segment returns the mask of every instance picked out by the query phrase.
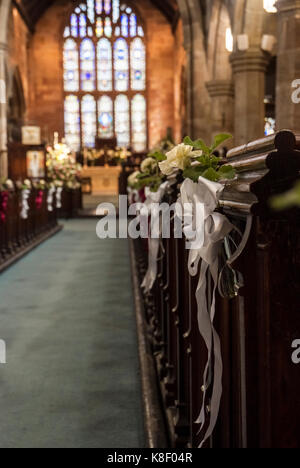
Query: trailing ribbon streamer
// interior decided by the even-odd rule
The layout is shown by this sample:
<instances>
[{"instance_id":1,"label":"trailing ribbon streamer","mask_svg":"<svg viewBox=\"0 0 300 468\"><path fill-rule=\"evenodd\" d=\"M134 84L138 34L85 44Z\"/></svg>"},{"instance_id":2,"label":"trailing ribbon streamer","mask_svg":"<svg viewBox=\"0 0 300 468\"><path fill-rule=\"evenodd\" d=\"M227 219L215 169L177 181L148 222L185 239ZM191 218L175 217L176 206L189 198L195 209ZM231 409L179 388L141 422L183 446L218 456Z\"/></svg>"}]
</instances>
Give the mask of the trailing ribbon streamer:
<instances>
[{"instance_id":1,"label":"trailing ribbon streamer","mask_svg":"<svg viewBox=\"0 0 300 468\"><path fill-rule=\"evenodd\" d=\"M56 190L56 208L58 209L62 208L62 196L63 188L61 187L57 187Z\"/></svg>"},{"instance_id":2,"label":"trailing ribbon streamer","mask_svg":"<svg viewBox=\"0 0 300 468\"><path fill-rule=\"evenodd\" d=\"M53 207L54 195L56 191L56 189L55 187L51 187L48 192L47 201L47 208L49 212L53 212Z\"/></svg>"},{"instance_id":3,"label":"trailing ribbon streamer","mask_svg":"<svg viewBox=\"0 0 300 468\"><path fill-rule=\"evenodd\" d=\"M157 262L159 250L160 242L160 232L154 232L151 228L150 236L148 242L148 268L143 282L141 287L144 288L146 293L150 292L155 282L157 275ZM159 218L160 214L159 210L151 210L151 204L159 204L162 200L166 192L172 184L170 181L165 181L159 188L157 192L151 192L147 186L145 190L146 200L144 204L146 208L146 216L151 215L151 227L155 227L159 226ZM141 216L144 214L141 212Z\"/></svg>"},{"instance_id":4,"label":"trailing ribbon streamer","mask_svg":"<svg viewBox=\"0 0 300 468\"><path fill-rule=\"evenodd\" d=\"M198 322L200 333L206 345L208 353L208 358L203 377L203 404L196 423L200 424L200 433L206 422L206 399L207 391L211 382L209 374L211 359L214 358L213 384L210 408L210 421L205 435L200 445L201 448L211 435L217 421L222 393L222 382L223 366L222 361L220 339L214 327L216 289L218 285L218 274L219 270L218 257L224 238L235 228L225 216L215 211L218 205L224 186L200 177L198 183L194 183L190 179L186 179L181 187L181 195L179 201L182 205L184 216L183 222L185 235L190 244L191 249L189 255L188 266L190 275L195 277L199 270L199 263L201 262L200 276L196 292L198 311ZM207 301L207 272L211 274L214 285L211 307L209 312Z\"/></svg>"},{"instance_id":5,"label":"trailing ribbon streamer","mask_svg":"<svg viewBox=\"0 0 300 468\"><path fill-rule=\"evenodd\" d=\"M128 196L129 204L130 205L134 203L136 203L140 201L139 198L139 194L138 190L134 189L130 188L132 187L127 187Z\"/></svg>"},{"instance_id":6,"label":"trailing ribbon streamer","mask_svg":"<svg viewBox=\"0 0 300 468\"><path fill-rule=\"evenodd\" d=\"M30 194L30 190L28 189L23 189L21 192L21 211L20 215L22 219L28 219L28 212L30 208L29 205L28 201Z\"/></svg>"}]
</instances>

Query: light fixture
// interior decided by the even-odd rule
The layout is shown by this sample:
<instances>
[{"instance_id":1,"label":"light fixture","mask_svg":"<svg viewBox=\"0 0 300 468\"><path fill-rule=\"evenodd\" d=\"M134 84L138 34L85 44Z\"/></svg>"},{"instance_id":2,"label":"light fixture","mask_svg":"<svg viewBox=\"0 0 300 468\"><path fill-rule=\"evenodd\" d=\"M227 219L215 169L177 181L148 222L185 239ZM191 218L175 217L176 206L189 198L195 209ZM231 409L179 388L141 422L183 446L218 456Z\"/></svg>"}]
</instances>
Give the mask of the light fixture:
<instances>
[{"instance_id":1,"label":"light fixture","mask_svg":"<svg viewBox=\"0 0 300 468\"><path fill-rule=\"evenodd\" d=\"M277 11L277 7L276 9L275 5L277 1L278 0L264 0L264 9L269 13L276 13Z\"/></svg>"},{"instance_id":2,"label":"light fixture","mask_svg":"<svg viewBox=\"0 0 300 468\"><path fill-rule=\"evenodd\" d=\"M226 47L227 51L232 52L233 52L233 37L232 33L231 28L227 28L226 31Z\"/></svg>"}]
</instances>

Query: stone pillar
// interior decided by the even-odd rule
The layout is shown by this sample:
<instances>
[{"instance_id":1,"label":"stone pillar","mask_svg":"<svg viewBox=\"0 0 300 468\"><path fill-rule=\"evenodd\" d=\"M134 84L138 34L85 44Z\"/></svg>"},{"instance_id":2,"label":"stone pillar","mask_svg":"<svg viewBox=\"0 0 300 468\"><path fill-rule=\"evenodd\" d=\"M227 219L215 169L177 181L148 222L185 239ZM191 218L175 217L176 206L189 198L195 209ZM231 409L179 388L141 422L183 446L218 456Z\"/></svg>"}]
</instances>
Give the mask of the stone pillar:
<instances>
[{"instance_id":1,"label":"stone pillar","mask_svg":"<svg viewBox=\"0 0 300 468\"><path fill-rule=\"evenodd\" d=\"M213 80L205 84L211 98L211 132L213 138L216 134L224 132L233 134L234 130L234 88L232 80Z\"/></svg>"},{"instance_id":2,"label":"stone pillar","mask_svg":"<svg viewBox=\"0 0 300 468\"><path fill-rule=\"evenodd\" d=\"M265 108L264 100L265 96L265 73L271 56L258 48L251 48L244 52L235 52L231 55L230 59L232 66L234 78L235 96L235 123L234 127L235 145L240 145L264 136L264 130Z\"/></svg>"},{"instance_id":3,"label":"stone pillar","mask_svg":"<svg viewBox=\"0 0 300 468\"><path fill-rule=\"evenodd\" d=\"M299 99L293 103L292 94L297 90L291 86L295 80L298 80L297 88L300 88L300 0L279 0L276 5L278 10L278 44L277 67L276 107L276 122L277 130L285 128L300 133L300 106ZM300 95L298 92L298 99Z\"/></svg>"},{"instance_id":4,"label":"stone pillar","mask_svg":"<svg viewBox=\"0 0 300 468\"><path fill-rule=\"evenodd\" d=\"M11 0L0 0L0 157L1 155L0 164L0 173L1 177L7 177L8 170L7 155L7 102L6 79L6 66L7 44L7 34L9 15L10 14Z\"/></svg>"}]
</instances>

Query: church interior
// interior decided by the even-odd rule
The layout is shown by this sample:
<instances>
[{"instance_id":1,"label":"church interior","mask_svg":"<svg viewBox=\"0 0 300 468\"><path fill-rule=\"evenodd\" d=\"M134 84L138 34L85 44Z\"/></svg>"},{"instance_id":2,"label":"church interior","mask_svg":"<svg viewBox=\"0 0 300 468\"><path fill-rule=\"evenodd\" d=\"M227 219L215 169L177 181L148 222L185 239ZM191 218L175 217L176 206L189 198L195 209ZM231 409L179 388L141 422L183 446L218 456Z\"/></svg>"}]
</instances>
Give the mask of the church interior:
<instances>
[{"instance_id":1,"label":"church interior","mask_svg":"<svg viewBox=\"0 0 300 468\"><path fill-rule=\"evenodd\" d=\"M0 448L44 448L159 449L177 452L201 448L300 448L300 254L300 0L0 0Z\"/></svg>"}]
</instances>

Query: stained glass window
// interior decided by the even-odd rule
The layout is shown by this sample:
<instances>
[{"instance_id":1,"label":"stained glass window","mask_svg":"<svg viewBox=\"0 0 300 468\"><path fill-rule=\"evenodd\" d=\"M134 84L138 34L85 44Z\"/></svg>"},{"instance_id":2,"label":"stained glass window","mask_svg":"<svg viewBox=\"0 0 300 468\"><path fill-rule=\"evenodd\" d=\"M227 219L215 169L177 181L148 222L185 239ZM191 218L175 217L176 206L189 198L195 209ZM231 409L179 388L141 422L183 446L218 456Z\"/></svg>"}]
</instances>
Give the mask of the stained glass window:
<instances>
[{"instance_id":1,"label":"stained glass window","mask_svg":"<svg viewBox=\"0 0 300 468\"><path fill-rule=\"evenodd\" d=\"M81 13L79 17L80 33L80 37L84 38L86 36L87 30L87 23L85 14Z\"/></svg>"},{"instance_id":2,"label":"stained glass window","mask_svg":"<svg viewBox=\"0 0 300 468\"><path fill-rule=\"evenodd\" d=\"M80 131L79 100L77 96L73 95L68 95L65 99L64 111L65 117L65 134L66 142L69 146L75 150L78 150L80 147Z\"/></svg>"},{"instance_id":3,"label":"stained glass window","mask_svg":"<svg viewBox=\"0 0 300 468\"><path fill-rule=\"evenodd\" d=\"M103 0L96 0L96 13L99 15L101 15L103 10L102 3Z\"/></svg>"},{"instance_id":4,"label":"stained glass window","mask_svg":"<svg viewBox=\"0 0 300 468\"><path fill-rule=\"evenodd\" d=\"M127 95L117 95L115 102L115 130L117 137L118 145L122 147L127 147L130 143L130 131L129 110L129 101Z\"/></svg>"},{"instance_id":5,"label":"stained glass window","mask_svg":"<svg viewBox=\"0 0 300 468\"><path fill-rule=\"evenodd\" d=\"M121 19L121 26L122 36L127 37L128 37L128 16L126 14L122 14Z\"/></svg>"},{"instance_id":6,"label":"stained glass window","mask_svg":"<svg viewBox=\"0 0 300 468\"><path fill-rule=\"evenodd\" d=\"M93 41L90 39L84 39L81 44L80 49L81 73L81 89L84 91L90 92L95 90L95 51Z\"/></svg>"},{"instance_id":7,"label":"stained glass window","mask_svg":"<svg viewBox=\"0 0 300 468\"><path fill-rule=\"evenodd\" d=\"M70 92L74 92L79 91L79 87L78 54L77 44L74 40L69 38L65 41L64 48L64 87L65 91Z\"/></svg>"},{"instance_id":8,"label":"stained glass window","mask_svg":"<svg viewBox=\"0 0 300 468\"><path fill-rule=\"evenodd\" d=\"M83 144L87 147L94 147L95 143L96 133L96 103L95 98L91 95L86 95L82 98L81 107L82 131Z\"/></svg>"},{"instance_id":9,"label":"stained glass window","mask_svg":"<svg viewBox=\"0 0 300 468\"><path fill-rule=\"evenodd\" d=\"M107 96L103 96L99 99L98 106L98 114L99 116L98 134L100 138L112 138L114 135L113 112L113 103L111 98Z\"/></svg>"},{"instance_id":10,"label":"stained glass window","mask_svg":"<svg viewBox=\"0 0 300 468\"><path fill-rule=\"evenodd\" d=\"M114 61L115 83L115 87L117 91L128 91L128 74L129 69L128 56L128 46L126 40L122 38L116 40L114 47Z\"/></svg>"},{"instance_id":11,"label":"stained glass window","mask_svg":"<svg viewBox=\"0 0 300 468\"><path fill-rule=\"evenodd\" d=\"M132 101L132 145L134 150L141 153L145 149L147 141L146 114L146 101L144 95L136 94Z\"/></svg>"},{"instance_id":12,"label":"stained glass window","mask_svg":"<svg viewBox=\"0 0 300 468\"><path fill-rule=\"evenodd\" d=\"M141 38L135 38L131 44L131 89L140 91L145 89L145 79L146 71L145 66L146 62L145 57L145 47L143 42Z\"/></svg>"},{"instance_id":13,"label":"stained glass window","mask_svg":"<svg viewBox=\"0 0 300 468\"><path fill-rule=\"evenodd\" d=\"M99 37L103 36L103 31L104 33L103 26L103 22L102 18L97 18L96 27L96 36Z\"/></svg>"},{"instance_id":14,"label":"stained glass window","mask_svg":"<svg viewBox=\"0 0 300 468\"><path fill-rule=\"evenodd\" d=\"M121 0L82 0L74 9L63 32L64 42L63 52L64 74L65 108L65 135L68 143L72 149L77 150L85 146L94 147L96 135L101 138L111 138L115 136L119 146L131 146L137 151L145 151L147 146L146 91L146 52L143 28L135 11Z\"/></svg>"},{"instance_id":15,"label":"stained glass window","mask_svg":"<svg viewBox=\"0 0 300 468\"><path fill-rule=\"evenodd\" d=\"M97 48L97 54L98 76L98 87L99 91L112 91L113 87L112 76L112 53L111 42L107 39L104 38L99 40Z\"/></svg>"},{"instance_id":16,"label":"stained glass window","mask_svg":"<svg viewBox=\"0 0 300 468\"><path fill-rule=\"evenodd\" d=\"M111 37L112 35L112 30L111 19L107 17L106 19L105 17L105 23L104 32L107 37Z\"/></svg>"},{"instance_id":17,"label":"stained glass window","mask_svg":"<svg viewBox=\"0 0 300 468\"><path fill-rule=\"evenodd\" d=\"M104 0L104 10L107 15L109 15L111 11L111 0Z\"/></svg>"},{"instance_id":18,"label":"stained glass window","mask_svg":"<svg viewBox=\"0 0 300 468\"><path fill-rule=\"evenodd\" d=\"M130 17L130 36L133 37L137 36L137 18L135 14L131 14Z\"/></svg>"},{"instance_id":19,"label":"stained glass window","mask_svg":"<svg viewBox=\"0 0 300 468\"><path fill-rule=\"evenodd\" d=\"M77 15L73 14L71 16L71 22L70 20L71 26L71 33L73 37L77 37L78 35L78 19Z\"/></svg>"}]
</instances>

